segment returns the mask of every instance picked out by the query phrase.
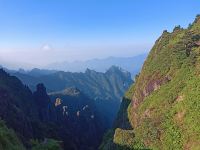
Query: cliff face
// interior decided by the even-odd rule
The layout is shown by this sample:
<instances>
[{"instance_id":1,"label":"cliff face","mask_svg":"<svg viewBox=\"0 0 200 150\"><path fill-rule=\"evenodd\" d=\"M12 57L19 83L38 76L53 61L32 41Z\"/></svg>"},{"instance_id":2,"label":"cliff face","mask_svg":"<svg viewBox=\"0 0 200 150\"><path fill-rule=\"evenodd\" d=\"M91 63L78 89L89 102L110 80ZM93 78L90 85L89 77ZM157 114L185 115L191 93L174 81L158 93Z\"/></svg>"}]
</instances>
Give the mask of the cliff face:
<instances>
[{"instance_id":1,"label":"cliff face","mask_svg":"<svg viewBox=\"0 0 200 150\"><path fill-rule=\"evenodd\" d=\"M92 149L97 149L102 139L103 134L105 129L105 124L103 124L102 119L96 109L94 101L90 99L80 91L77 89L73 88L69 88L62 91L50 93L49 95L50 95L51 100L55 106L56 115L57 121L57 125L63 141L66 148L71 149L79 150Z\"/></svg>"},{"instance_id":2,"label":"cliff face","mask_svg":"<svg viewBox=\"0 0 200 150\"><path fill-rule=\"evenodd\" d=\"M198 15L193 24L188 27L188 29L183 29L178 26L173 29L175 30L171 33L164 31L160 38L156 42L144 64L141 72L137 78L135 83L127 93L125 97L130 100L130 104L127 109L127 116L132 127L132 130L124 129L120 127L122 123L117 123L112 135L109 136L113 138L113 144L120 146L124 146L130 149L136 148L141 149L147 148L152 149L199 149L200 142L200 130L199 126L200 120L198 119L200 116L199 112L200 104L200 83L200 38L200 18ZM128 139L124 140L125 136L128 132ZM119 116L117 120L118 120L122 117Z\"/></svg>"},{"instance_id":3,"label":"cliff face","mask_svg":"<svg viewBox=\"0 0 200 150\"><path fill-rule=\"evenodd\" d=\"M1 69L0 72L0 115L1 119L5 121L8 127L12 127L16 132L17 134L25 143L26 139L29 139L34 137L34 136L30 119L33 121L37 120L38 116L38 114L36 110L33 109L36 107L34 100L32 96L32 92L17 79L17 78L10 76L5 72Z\"/></svg>"}]
</instances>

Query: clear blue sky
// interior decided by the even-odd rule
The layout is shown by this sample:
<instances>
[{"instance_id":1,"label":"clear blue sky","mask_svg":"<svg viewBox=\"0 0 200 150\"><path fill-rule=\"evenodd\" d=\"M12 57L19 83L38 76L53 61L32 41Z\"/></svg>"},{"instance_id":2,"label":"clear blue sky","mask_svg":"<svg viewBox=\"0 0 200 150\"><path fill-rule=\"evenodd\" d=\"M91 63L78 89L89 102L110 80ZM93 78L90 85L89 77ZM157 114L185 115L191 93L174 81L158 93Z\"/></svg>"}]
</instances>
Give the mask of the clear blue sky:
<instances>
[{"instance_id":1,"label":"clear blue sky","mask_svg":"<svg viewBox=\"0 0 200 150\"><path fill-rule=\"evenodd\" d=\"M31 64L44 65L52 62L68 60L66 61L83 60L93 58L101 58L109 56L121 56L125 57L137 55L149 51L155 41L164 29L171 31L176 24L185 27L194 20L195 16L200 13L200 1L196 0L0 0L0 59L6 61L19 61Z\"/></svg>"}]
</instances>

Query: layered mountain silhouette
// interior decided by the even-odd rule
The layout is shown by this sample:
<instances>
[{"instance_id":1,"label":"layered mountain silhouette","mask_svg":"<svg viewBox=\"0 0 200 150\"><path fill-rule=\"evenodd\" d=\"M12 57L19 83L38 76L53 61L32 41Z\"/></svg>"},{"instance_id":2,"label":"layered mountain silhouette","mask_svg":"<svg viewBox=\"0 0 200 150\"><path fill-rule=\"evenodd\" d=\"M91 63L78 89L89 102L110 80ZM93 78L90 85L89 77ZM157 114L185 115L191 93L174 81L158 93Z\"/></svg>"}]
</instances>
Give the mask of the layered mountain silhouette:
<instances>
[{"instance_id":1,"label":"layered mountain silhouette","mask_svg":"<svg viewBox=\"0 0 200 150\"><path fill-rule=\"evenodd\" d=\"M85 61L66 62L63 62L50 64L44 68L48 69L59 70L60 70L72 72L86 72L84 71L88 68L92 70L94 70L98 72L106 72L112 65L118 66L130 72L133 77L139 72L141 68L143 63L147 56L147 54L141 54L143 55L139 55L131 57L110 57L103 59L93 59Z\"/></svg>"},{"instance_id":2,"label":"layered mountain silhouette","mask_svg":"<svg viewBox=\"0 0 200 150\"><path fill-rule=\"evenodd\" d=\"M101 122L101 119L96 111L94 101L90 99L82 93L77 89L69 89L61 92L51 93L50 96L46 93L46 87L42 84L37 84L36 91L32 93L30 89L26 86L22 84L20 80L13 76L11 76L2 69L0 69L0 117L5 123L0 123L2 130L0 131L1 135L6 135L1 137L0 144L1 149L12 150L14 148L18 150L22 149L25 147L30 148L32 140L44 141L43 145L49 142L47 139L53 139L59 141L61 146L65 149L73 150L78 149L82 150L89 149L97 149L98 146L101 140L102 135L104 132L105 128ZM12 133L11 129L14 131Z\"/></svg>"},{"instance_id":3,"label":"layered mountain silhouette","mask_svg":"<svg viewBox=\"0 0 200 150\"><path fill-rule=\"evenodd\" d=\"M125 71L119 67L111 66L105 73L97 72L93 70L88 69L83 73L75 73L59 71L54 73L49 71L44 75L44 70L39 71L37 68L37 75L35 70L28 73L18 72L12 72L12 74L18 77L22 82L30 87L34 91L37 84L42 82L46 87L48 92L53 92L62 91L69 88L74 87L72 88L77 88L91 99L93 99L99 112L103 115L106 120L108 127L111 126L114 119L119 108L120 102L121 104L121 99L124 93L132 83L131 75L129 72Z\"/></svg>"}]
</instances>

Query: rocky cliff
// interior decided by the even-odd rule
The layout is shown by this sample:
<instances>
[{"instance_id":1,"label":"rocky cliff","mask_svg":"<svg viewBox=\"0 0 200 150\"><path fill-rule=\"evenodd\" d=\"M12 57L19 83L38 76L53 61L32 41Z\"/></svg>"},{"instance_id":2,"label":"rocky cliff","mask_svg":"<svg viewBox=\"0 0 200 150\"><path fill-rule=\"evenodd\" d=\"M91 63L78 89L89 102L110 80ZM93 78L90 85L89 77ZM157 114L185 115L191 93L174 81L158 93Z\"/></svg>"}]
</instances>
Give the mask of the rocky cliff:
<instances>
[{"instance_id":1,"label":"rocky cliff","mask_svg":"<svg viewBox=\"0 0 200 150\"><path fill-rule=\"evenodd\" d=\"M137 78L135 83L126 94L125 98L127 102L126 109L120 114L112 131L104 138L111 139L109 140L104 140L101 149L107 149L111 147L115 149L166 149L183 149L188 150L199 149L200 142L200 135L199 120L200 116L199 112L200 106L200 83L200 68L200 16L197 16L193 24L190 24L188 28L184 29L179 26L174 28L173 32L164 31L160 38L157 40L144 64L141 72ZM129 123L132 127L127 129L122 124ZM119 121L125 115L129 120Z\"/></svg>"}]
</instances>

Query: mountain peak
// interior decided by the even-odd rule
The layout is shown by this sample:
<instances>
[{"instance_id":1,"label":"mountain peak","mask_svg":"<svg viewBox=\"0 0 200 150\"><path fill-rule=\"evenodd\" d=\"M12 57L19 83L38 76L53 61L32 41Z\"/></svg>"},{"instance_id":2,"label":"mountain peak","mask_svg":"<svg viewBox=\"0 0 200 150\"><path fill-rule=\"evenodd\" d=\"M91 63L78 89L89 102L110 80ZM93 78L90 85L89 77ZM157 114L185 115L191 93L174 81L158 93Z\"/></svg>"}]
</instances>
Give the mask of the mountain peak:
<instances>
[{"instance_id":1,"label":"mountain peak","mask_svg":"<svg viewBox=\"0 0 200 150\"><path fill-rule=\"evenodd\" d=\"M45 92L46 94L46 88L43 83L39 83L36 88L37 88L37 91L40 92Z\"/></svg>"},{"instance_id":2,"label":"mountain peak","mask_svg":"<svg viewBox=\"0 0 200 150\"><path fill-rule=\"evenodd\" d=\"M2 77L2 75L7 76L10 75L6 72L5 71L3 68L0 68L0 74Z\"/></svg>"},{"instance_id":3,"label":"mountain peak","mask_svg":"<svg viewBox=\"0 0 200 150\"><path fill-rule=\"evenodd\" d=\"M49 106L48 105L50 102L50 100L46 92L46 86L45 88L44 84L41 83L37 85L37 88L35 92L34 93L34 97L38 105L38 106L43 107Z\"/></svg>"},{"instance_id":4,"label":"mountain peak","mask_svg":"<svg viewBox=\"0 0 200 150\"><path fill-rule=\"evenodd\" d=\"M195 19L194 23L200 23L200 14L198 14Z\"/></svg>"},{"instance_id":5,"label":"mountain peak","mask_svg":"<svg viewBox=\"0 0 200 150\"><path fill-rule=\"evenodd\" d=\"M114 66L112 66L105 72L108 73L117 73L121 72L122 73L129 74L129 72L125 70L118 66L112 65Z\"/></svg>"},{"instance_id":6,"label":"mountain peak","mask_svg":"<svg viewBox=\"0 0 200 150\"><path fill-rule=\"evenodd\" d=\"M88 68L87 68L85 72L87 74L96 73L96 71L92 70Z\"/></svg>"},{"instance_id":7,"label":"mountain peak","mask_svg":"<svg viewBox=\"0 0 200 150\"><path fill-rule=\"evenodd\" d=\"M122 70L123 69L118 66L113 65L113 66L110 67L107 71L107 72L111 72L122 71Z\"/></svg>"}]
</instances>

